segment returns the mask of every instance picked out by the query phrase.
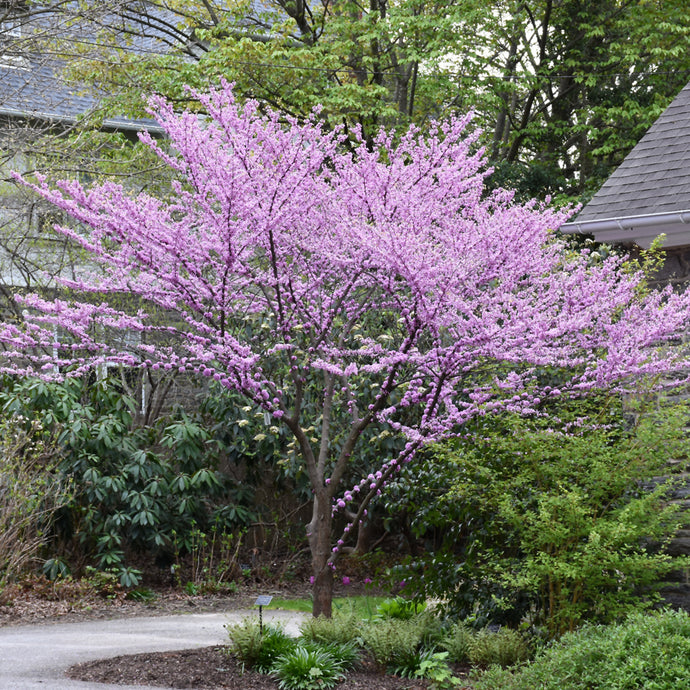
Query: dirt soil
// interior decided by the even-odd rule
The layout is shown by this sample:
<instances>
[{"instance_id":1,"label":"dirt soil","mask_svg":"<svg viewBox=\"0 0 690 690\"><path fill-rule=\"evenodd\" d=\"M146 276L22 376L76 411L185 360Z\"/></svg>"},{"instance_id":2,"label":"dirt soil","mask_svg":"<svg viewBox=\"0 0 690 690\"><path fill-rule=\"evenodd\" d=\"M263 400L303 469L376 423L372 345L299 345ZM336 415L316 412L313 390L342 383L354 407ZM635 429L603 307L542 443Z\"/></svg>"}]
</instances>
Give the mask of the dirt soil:
<instances>
[{"instance_id":1,"label":"dirt soil","mask_svg":"<svg viewBox=\"0 0 690 690\"><path fill-rule=\"evenodd\" d=\"M220 647L209 647L201 649L127 656L77 665L70 669L68 674L71 679L120 684L127 684L210 690L215 689L246 690L278 690L278 683L270 677L248 670L243 673L237 662ZM372 662L365 662L359 670L348 674L347 678L335 687L339 690L422 690L428 687L425 681L410 680L383 674L377 671Z\"/></svg>"},{"instance_id":2,"label":"dirt soil","mask_svg":"<svg viewBox=\"0 0 690 690\"><path fill-rule=\"evenodd\" d=\"M7 587L0 598L0 626L80 621L141 616L168 615L191 612L221 612L252 608L258 594L272 594L276 596L306 596L307 588L303 591L261 588L260 592L249 586L237 593L190 596L177 590L159 590L151 601L128 600L123 592L97 593L83 589L79 583L58 587L41 579L30 583ZM218 689L243 690L278 690L278 683L268 676L249 671L244 672L223 647L209 647L200 649L123 656L80 664L69 669L68 675L71 679L98 682L202 690ZM335 687L339 690L425 690L429 685L424 681L406 679L383 674L370 659L365 659L360 667Z\"/></svg>"}]
</instances>

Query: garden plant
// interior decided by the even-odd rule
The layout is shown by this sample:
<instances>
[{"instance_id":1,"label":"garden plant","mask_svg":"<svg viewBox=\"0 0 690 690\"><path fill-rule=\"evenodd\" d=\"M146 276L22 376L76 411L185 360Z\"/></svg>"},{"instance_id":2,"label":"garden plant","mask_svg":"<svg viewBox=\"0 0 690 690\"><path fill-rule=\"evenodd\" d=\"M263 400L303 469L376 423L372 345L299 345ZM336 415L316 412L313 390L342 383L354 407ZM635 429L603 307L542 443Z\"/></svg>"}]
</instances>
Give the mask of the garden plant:
<instances>
[{"instance_id":1,"label":"garden plant","mask_svg":"<svg viewBox=\"0 0 690 690\"><path fill-rule=\"evenodd\" d=\"M51 379L78 378L107 363L142 370L177 372L209 379L236 393L293 437L311 490L312 512L306 528L314 579L314 615L331 613L334 564L388 480L423 447L451 435L475 418L500 412L530 413L546 400L599 388L627 390L642 376L673 372L687 363L682 350L659 349L682 331L688 321L690 294L645 290L644 274L623 267L623 258L574 249L553 234L571 213L535 203L517 204L504 189L485 194L486 167L467 117L436 123L425 137L414 129L396 134L383 131L369 140L358 137L346 147L343 130L328 131L315 113L305 121L286 120L252 102L239 106L229 84L207 93L192 93L202 109L181 113L162 98L152 98L150 112L168 135L164 142L142 137L176 177L168 196L157 198L108 182L88 188L73 180L51 184L39 175L32 189L75 221L56 226L56 231L83 251L84 264L74 276L54 276L65 292L54 300L45 295L20 295L19 319L1 324L2 372ZM399 433L406 440L399 452L381 458L377 469L359 477L353 487L343 483L360 445L370 431ZM563 372L557 383L542 376L545 366ZM333 513L349 509L349 519L337 523Z\"/></svg>"},{"instance_id":2,"label":"garden plant","mask_svg":"<svg viewBox=\"0 0 690 690\"><path fill-rule=\"evenodd\" d=\"M431 687L437 689L458 687L461 681L452 671L450 663L486 668L494 663L503 669L531 657L532 649L525 637L515 631L507 630L491 631L487 630L473 631L461 624L451 625L429 610L401 618L389 616L394 599L384 601L369 619L353 619L353 614L337 612L331 619L317 618L304 621L297 638L291 638L279 627L267 625L262 628L256 619L246 619L241 623L227 626L230 643L228 652L237 658L243 668L250 668L276 677L281 688L289 690L307 690L332 687L368 659L372 660L379 673L388 673L405 678L425 678ZM460 629L466 636L466 645L461 648L457 643Z\"/></svg>"},{"instance_id":3,"label":"garden plant","mask_svg":"<svg viewBox=\"0 0 690 690\"><path fill-rule=\"evenodd\" d=\"M410 527L420 540L438 536L438 541L397 568L397 577L404 577L421 596L440 598L455 615L474 618L475 624L528 625L554 638L587 622L616 622L626 615L658 604L665 575L687 567L687 558L669 555L664 548L684 521L678 505L667 501L677 481L682 483L689 450L686 430L688 411L686 404L658 400L645 404L598 396L585 401L552 403L548 415L495 417L475 424L471 435L437 446L417 474L406 471L389 488L385 502L394 522L396 515L415 515Z\"/></svg>"},{"instance_id":4,"label":"garden plant","mask_svg":"<svg viewBox=\"0 0 690 690\"><path fill-rule=\"evenodd\" d=\"M509 670L493 667L477 677L475 687L479 690L569 690L631 690L639 688L650 690L682 690L686 688L690 674L690 618L685 611L662 611L651 614L635 613L622 622L605 626L589 624L575 632L566 634L558 641L540 651L533 661L516 670Z\"/></svg>"}]
</instances>

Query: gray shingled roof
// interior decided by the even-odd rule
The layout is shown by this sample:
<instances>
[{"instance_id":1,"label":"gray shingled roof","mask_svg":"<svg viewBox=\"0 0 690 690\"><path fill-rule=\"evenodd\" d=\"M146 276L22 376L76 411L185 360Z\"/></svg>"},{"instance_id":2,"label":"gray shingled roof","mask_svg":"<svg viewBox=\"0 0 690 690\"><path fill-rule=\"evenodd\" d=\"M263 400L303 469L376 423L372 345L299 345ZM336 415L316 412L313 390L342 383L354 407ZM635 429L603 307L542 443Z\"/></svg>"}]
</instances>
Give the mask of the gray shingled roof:
<instances>
[{"instance_id":1,"label":"gray shingled roof","mask_svg":"<svg viewBox=\"0 0 690 690\"><path fill-rule=\"evenodd\" d=\"M22 120L30 119L56 123L70 124L93 111L98 106L99 95L91 89L84 89L81 85L68 83L62 76L66 61L53 55L37 53L30 47L31 36L35 33L60 34L65 41L76 33L83 39L84 34L80 27L68 29L61 20L59 13L45 12L28 17L22 16L21 37L17 39L19 47L25 40L27 48L23 49L15 47L10 43L8 56L0 54L0 116ZM104 121L103 125L107 128L139 131L143 129L156 130L162 129L152 120L134 120L123 117L114 117ZM160 48L153 36L141 39L130 47L133 51L154 52Z\"/></svg>"},{"instance_id":2,"label":"gray shingled roof","mask_svg":"<svg viewBox=\"0 0 690 690\"><path fill-rule=\"evenodd\" d=\"M91 112L98 104L98 100L93 93L87 93L61 79L62 64L56 61L46 62L28 59L27 69L20 69L0 63L0 116L23 119L35 119L56 123L74 123L78 118ZM105 120L102 125L107 129L143 131L145 129L155 132L162 129L153 120L147 119L136 120L122 117L113 117Z\"/></svg>"},{"instance_id":3,"label":"gray shingled roof","mask_svg":"<svg viewBox=\"0 0 690 690\"><path fill-rule=\"evenodd\" d=\"M39 119L53 123L57 122L72 123L98 106L98 94L74 84L68 84L61 76L65 62L43 55L33 55L28 51L23 53L21 59L3 59L0 53L0 117ZM127 49L135 53L166 53L169 49L169 41L181 39L175 34L178 17L164 8L153 5L147 9L153 19L146 21L144 34L137 33L144 25L140 24L137 11L120 19L123 26L134 25L134 30L128 34ZM89 26L68 28L60 18L60 13L45 12L23 20L23 30L29 33L33 30L53 32L63 32L63 38L74 35L75 40L89 39L94 28ZM130 130L161 130L152 120L134 120L122 117L107 119L103 124L106 128ZM261 16L270 10L263 0L252 0L248 14ZM242 21L249 29L254 23L246 18Z\"/></svg>"},{"instance_id":4,"label":"gray shingled roof","mask_svg":"<svg viewBox=\"0 0 690 690\"><path fill-rule=\"evenodd\" d=\"M690 84L688 84L661 115L621 164L574 220L562 226L564 231L590 233L599 241L633 243L646 248L661 232L666 235L665 247L690 245Z\"/></svg>"},{"instance_id":5,"label":"gray shingled roof","mask_svg":"<svg viewBox=\"0 0 690 690\"><path fill-rule=\"evenodd\" d=\"M95 100L92 96L80 95L76 89L65 84L59 77L61 66L54 61L46 62L28 59L24 60L25 67L19 68L15 66L4 64L0 57L0 81L2 88L0 95L0 114L11 116L24 116L50 120L73 120L76 116L85 114L94 106Z\"/></svg>"}]
</instances>

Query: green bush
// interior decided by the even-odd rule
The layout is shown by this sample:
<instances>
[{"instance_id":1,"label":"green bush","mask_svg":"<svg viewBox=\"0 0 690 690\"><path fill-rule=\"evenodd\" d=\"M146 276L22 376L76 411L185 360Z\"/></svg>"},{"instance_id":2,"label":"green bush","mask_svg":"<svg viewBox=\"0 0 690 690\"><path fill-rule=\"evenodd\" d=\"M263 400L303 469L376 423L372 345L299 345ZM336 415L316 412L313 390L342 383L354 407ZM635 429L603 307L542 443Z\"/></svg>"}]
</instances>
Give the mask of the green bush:
<instances>
[{"instance_id":1,"label":"green bush","mask_svg":"<svg viewBox=\"0 0 690 690\"><path fill-rule=\"evenodd\" d=\"M672 483L647 489L650 478L668 473L668 459L689 457L686 405L663 407L658 411L641 410L634 422L617 400L599 398L548 404L533 419L506 415L478 419L466 427L466 436L443 444L424 457L425 475L435 491L404 492L390 487L387 508L420 517L410 527L419 537L443 529L447 537L439 551L412 561L395 575L425 597L442 599L454 616L473 617L478 627L493 622L515 627L525 620L554 638L588 621L615 622L634 611L651 607L660 600L656 591L666 573L686 566L688 559L670 557L662 548L679 526L679 510L666 499ZM405 488L418 476L406 476L407 469L400 473Z\"/></svg>"},{"instance_id":2,"label":"green bush","mask_svg":"<svg viewBox=\"0 0 690 690\"><path fill-rule=\"evenodd\" d=\"M512 672L493 667L476 680L476 690L638 690L686 690L690 676L690 618L686 612L663 611L651 614L637 613L628 617L624 623L605 626L589 624L575 632L566 634L539 653L534 660L518 670Z\"/></svg>"},{"instance_id":3,"label":"green bush","mask_svg":"<svg viewBox=\"0 0 690 690\"><path fill-rule=\"evenodd\" d=\"M276 659L270 674L278 680L278 684L281 690L319 690L331 688L345 677L342 666L329 651L321 648L308 648L301 646L297 646Z\"/></svg>"},{"instance_id":4,"label":"green bush","mask_svg":"<svg viewBox=\"0 0 690 690\"><path fill-rule=\"evenodd\" d=\"M245 619L241 623L226 626L230 642L230 651L238 660L243 668L252 668L261 673L268 673L272 669L276 659L292 650L296 646L296 641L288 636L282 628L272 625L264 625L262 633L259 621L252 619Z\"/></svg>"},{"instance_id":5,"label":"green bush","mask_svg":"<svg viewBox=\"0 0 690 690\"><path fill-rule=\"evenodd\" d=\"M526 660L531 656L530 646L524 637L518 631L506 628L502 628L497 631L491 631L487 629L480 630L473 635L469 644L468 656L471 664L476 666L487 667L491 665L497 665L504 668Z\"/></svg>"},{"instance_id":6,"label":"green bush","mask_svg":"<svg viewBox=\"0 0 690 690\"><path fill-rule=\"evenodd\" d=\"M126 554L138 551L168 557L175 551L194 555L200 534L210 543L214 527L221 539L238 532L254 516L246 506L251 497L242 486L233 484L227 475L218 471L217 465L224 450L199 419L180 413L149 427L136 426L137 407L134 400L123 392L117 381L108 379L90 384L85 380L69 379L62 383L4 378L0 382L0 407L5 415L24 420L24 431L28 432L33 424L44 428L44 439L52 439L57 447L55 455L56 475L72 485L72 496L60 511L56 522L59 538L53 541L63 550L48 554L51 564L45 572L58 575L66 569L56 565L64 562L64 553L76 554L75 561L92 563L102 570L117 572L124 587L136 584L139 574L126 563Z\"/></svg>"}]
</instances>

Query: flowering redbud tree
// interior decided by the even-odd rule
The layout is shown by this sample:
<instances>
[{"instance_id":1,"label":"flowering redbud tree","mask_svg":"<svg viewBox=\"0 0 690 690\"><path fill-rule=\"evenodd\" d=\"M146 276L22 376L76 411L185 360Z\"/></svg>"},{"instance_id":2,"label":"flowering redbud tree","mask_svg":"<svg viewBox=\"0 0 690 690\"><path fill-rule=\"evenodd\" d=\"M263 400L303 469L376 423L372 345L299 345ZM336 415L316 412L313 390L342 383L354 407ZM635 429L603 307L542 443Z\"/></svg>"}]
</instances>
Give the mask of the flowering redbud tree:
<instances>
[{"instance_id":1,"label":"flowering redbud tree","mask_svg":"<svg viewBox=\"0 0 690 690\"><path fill-rule=\"evenodd\" d=\"M535 204L515 205L506 191L485 194L483 160L464 118L437 124L425 138L412 129L397 140L382 131L372 150L362 142L345 148L340 133L324 131L316 115L307 123L281 122L277 113L262 114L257 103L237 104L229 85L207 94L195 94L207 114L178 113L163 99L151 100L152 113L168 134L162 142L142 137L176 176L167 198L131 193L111 182L87 188L72 180L49 184L41 177L33 188L77 222L57 228L88 255L80 276L58 281L80 301L23 296L25 323L3 325L0 337L5 349L3 370L46 377L77 376L107 361L144 368L193 372L240 394L292 434L313 489L313 513L306 530L313 563L314 614L330 615L334 562L387 479L422 446L456 432L472 417L502 410L529 412L551 397L605 387L626 387L633 379L670 371L683 364L680 353L659 347L680 332L688 317L689 298L667 291L646 293L641 275L621 269L621 261L573 251L553 236L568 214ZM374 428L386 428L407 439L399 455L386 458L355 486L344 486L344 476L357 458L358 444ZM343 509L350 518L344 532L336 534L334 514ZM561 372L557 389L542 376L545 369ZM124 328L129 337L112 337Z\"/></svg>"}]
</instances>

